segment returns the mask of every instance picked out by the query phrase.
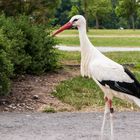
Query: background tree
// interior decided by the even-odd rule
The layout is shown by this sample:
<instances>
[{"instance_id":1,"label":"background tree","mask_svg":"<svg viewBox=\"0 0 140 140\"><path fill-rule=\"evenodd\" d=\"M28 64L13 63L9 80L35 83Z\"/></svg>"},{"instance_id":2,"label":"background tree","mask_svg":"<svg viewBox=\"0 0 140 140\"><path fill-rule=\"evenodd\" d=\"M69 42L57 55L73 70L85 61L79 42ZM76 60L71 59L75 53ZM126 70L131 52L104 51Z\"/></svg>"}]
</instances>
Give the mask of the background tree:
<instances>
[{"instance_id":1,"label":"background tree","mask_svg":"<svg viewBox=\"0 0 140 140\"><path fill-rule=\"evenodd\" d=\"M82 1L82 5L84 14L84 16L87 22L86 27L88 32L88 2L90 1L86 0L82 0L84 1L80 0Z\"/></svg>"},{"instance_id":2,"label":"background tree","mask_svg":"<svg viewBox=\"0 0 140 140\"><path fill-rule=\"evenodd\" d=\"M22 9L22 2L24 1L19 0L21 1L17 0L12 1L14 0L0 0L0 6L1 12L3 12L8 16L14 16L18 13L21 13Z\"/></svg>"},{"instance_id":3,"label":"background tree","mask_svg":"<svg viewBox=\"0 0 140 140\"><path fill-rule=\"evenodd\" d=\"M1 12L4 12L6 16L18 16L16 15L20 14L31 15L29 16L33 17L39 22L49 22L52 17L54 17L55 11L56 9L59 5L61 1L62 0L13 0L15 1L11 0L0 0L0 8Z\"/></svg>"},{"instance_id":4,"label":"background tree","mask_svg":"<svg viewBox=\"0 0 140 140\"><path fill-rule=\"evenodd\" d=\"M130 20L130 23L128 22L130 25L129 25L131 28L131 25L134 30L135 28L135 24L137 17L137 12L139 8L140 4L139 6L139 1L137 0L119 0L118 6L116 8L116 14L120 17L122 17L128 20L129 22Z\"/></svg>"},{"instance_id":5,"label":"background tree","mask_svg":"<svg viewBox=\"0 0 140 140\"><path fill-rule=\"evenodd\" d=\"M79 7L74 5L73 5L70 12L69 13L69 18L70 18L75 15L78 15L79 13Z\"/></svg>"},{"instance_id":6,"label":"background tree","mask_svg":"<svg viewBox=\"0 0 140 140\"><path fill-rule=\"evenodd\" d=\"M140 19L140 6L139 8L140 4L140 0L136 2L139 4L137 5L139 5L137 9L137 17L135 25L136 25L136 28L140 28L140 21L139 23Z\"/></svg>"},{"instance_id":7,"label":"background tree","mask_svg":"<svg viewBox=\"0 0 140 140\"><path fill-rule=\"evenodd\" d=\"M47 20L47 22L51 22L51 19L55 17L54 16L56 9L59 5L60 4L60 0L38 0L40 1L36 1L36 7L33 9L32 14L33 16L37 18L37 21L45 23ZM34 1L36 0L32 0Z\"/></svg>"},{"instance_id":8,"label":"background tree","mask_svg":"<svg viewBox=\"0 0 140 140\"><path fill-rule=\"evenodd\" d=\"M61 0L61 4L59 6L56 11L55 17L55 21L54 25L58 24L61 25L65 24L69 19L70 18L69 16L75 13L73 12L77 12L76 11L80 14L81 12L80 6L81 8L80 4L81 6L80 2L81 4L80 0ZM78 12L77 10L78 10L80 11Z\"/></svg>"},{"instance_id":9,"label":"background tree","mask_svg":"<svg viewBox=\"0 0 140 140\"><path fill-rule=\"evenodd\" d=\"M100 21L106 17L109 12L111 12L111 1L109 0L97 0L99 1L95 0L88 0L88 16L91 18L95 18L96 24L96 28L98 29L100 25Z\"/></svg>"},{"instance_id":10,"label":"background tree","mask_svg":"<svg viewBox=\"0 0 140 140\"><path fill-rule=\"evenodd\" d=\"M53 25L55 26L57 24L62 25L68 21L73 15L80 14L84 15L87 21L87 26L91 27L102 28L118 28L121 26L125 28L140 28L140 0L36 0L0 0L0 11L1 13L5 13L6 16L12 16L16 17L20 14L28 15L34 21L40 23L47 23L47 25Z\"/></svg>"}]
</instances>

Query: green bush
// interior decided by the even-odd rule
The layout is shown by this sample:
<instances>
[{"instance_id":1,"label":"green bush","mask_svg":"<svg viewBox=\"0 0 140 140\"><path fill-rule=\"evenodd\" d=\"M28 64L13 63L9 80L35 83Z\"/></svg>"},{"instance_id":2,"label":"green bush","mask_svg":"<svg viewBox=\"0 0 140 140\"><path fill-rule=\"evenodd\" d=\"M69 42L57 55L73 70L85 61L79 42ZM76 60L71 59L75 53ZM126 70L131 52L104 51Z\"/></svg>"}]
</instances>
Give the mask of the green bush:
<instances>
[{"instance_id":1,"label":"green bush","mask_svg":"<svg viewBox=\"0 0 140 140\"><path fill-rule=\"evenodd\" d=\"M55 53L54 48L51 47L55 45L55 42L53 38L49 35L49 31L46 31L46 27L42 25L36 25L31 23L28 17L24 16L20 16L16 19L12 18L7 18L3 15L0 20L0 25L1 27L4 31L4 33L11 42L11 49L10 53L11 59L14 65L14 69L16 73L24 73L39 74L44 72L50 70L54 69L56 66L56 57Z\"/></svg>"},{"instance_id":2,"label":"green bush","mask_svg":"<svg viewBox=\"0 0 140 140\"><path fill-rule=\"evenodd\" d=\"M0 95L4 95L10 91L10 81L9 77L12 75L13 71L13 66L11 62L7 52L9 51L9 47L10 48L8 39L4 37L3 32L4 31L0 30Z\"/></svg>"},{"instance_id":3,"label":"green bush","mask_svg":"<svg viewBox=\"0 0 140 140\"><path fill-rule=\"evenodd\" d=\"M2 79L5 79L5 85L7 82L7 90L5 91L9 91L9 79L12 72L15 74L27 73L32 74L40 74L48 71L53 70L57 67L57 56L53 47L56 43L53 37L50 36L50 33L48 29L43 25L39 25L35 24L30 21L29 17L22 15L18 16L17 18L9 17L5 17L5 15L1 15L0 18L0 30L1 28L0 37L0 45L2 46L0 49L0 56L1 56L0 60L2 63L0 62L0 68L3 64L4 62L7 69L7 72L10 72L10 74L5 74L7 73L0 69L0 74L4 77L0 79L0 84L1 86L3 82ZM0 94L2 93L1 91L5 92L2 87L0 90Z\"/></svg>"}]
</instances>

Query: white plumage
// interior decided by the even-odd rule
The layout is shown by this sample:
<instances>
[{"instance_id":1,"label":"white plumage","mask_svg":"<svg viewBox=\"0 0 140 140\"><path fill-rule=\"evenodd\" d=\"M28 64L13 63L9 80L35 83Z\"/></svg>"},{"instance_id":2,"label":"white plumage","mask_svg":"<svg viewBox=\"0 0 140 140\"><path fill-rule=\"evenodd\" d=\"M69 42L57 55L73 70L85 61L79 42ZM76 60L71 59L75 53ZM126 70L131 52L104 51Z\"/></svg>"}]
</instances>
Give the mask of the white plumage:
<instances>
[{"instance_id":1,"label":"white plumage","mask_svg":"<svg viewBox=\"0 0 140 140\"><path fill-rule=\"evenodd\" d=\"M113 96L114 96L134 102L139 106L140 106L140 84L138 81L130 71L119 64L113 61L105 56L94 47L89 40L87 35L86 32L86 21L84 17L80 15L76 15L71 18L70 21L63 26L52 35L55 35L64 30L73 27L71 26L75 26L78 28L80 41L81 51L81 75L83 76L87 76L95 81L104 93L105 95L105 102L106 100L104 117L102 127L102 135L100 136L103 136L104 127L107 113L110 112L110 116L111 124L110 123L111 129L111 139L113 140L114 136L113 135L113 117L112 119L113 114L112 101ZM100 138L103 139L103 137Z\"/></svg>"}]
</instances>

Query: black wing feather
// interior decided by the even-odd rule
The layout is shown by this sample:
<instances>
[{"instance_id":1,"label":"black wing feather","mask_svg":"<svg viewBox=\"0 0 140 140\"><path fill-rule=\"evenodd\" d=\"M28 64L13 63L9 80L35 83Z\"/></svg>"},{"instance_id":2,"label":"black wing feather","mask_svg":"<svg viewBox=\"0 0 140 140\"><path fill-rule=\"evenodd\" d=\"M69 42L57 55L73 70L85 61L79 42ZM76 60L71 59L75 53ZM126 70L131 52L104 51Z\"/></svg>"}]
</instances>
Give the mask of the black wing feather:
<instances>
[{"instance_id":1,"label":"black wing feather","mask_svg":"<svg viewBox=\"0 0 140 140\"><path fill-rule=\"evenodd\" d=\"M108 85L111 89L121 92L131 95L135 96L136 97L140 98L140 85L139 81L135 78L134 74L130 72L127 68L124 68L124 70L130 78L134 80L134 82L132 83L123 82L115 81L107 80L99 81L99 83L103 85L103 86Z\"/></svg>"}]
</instances>

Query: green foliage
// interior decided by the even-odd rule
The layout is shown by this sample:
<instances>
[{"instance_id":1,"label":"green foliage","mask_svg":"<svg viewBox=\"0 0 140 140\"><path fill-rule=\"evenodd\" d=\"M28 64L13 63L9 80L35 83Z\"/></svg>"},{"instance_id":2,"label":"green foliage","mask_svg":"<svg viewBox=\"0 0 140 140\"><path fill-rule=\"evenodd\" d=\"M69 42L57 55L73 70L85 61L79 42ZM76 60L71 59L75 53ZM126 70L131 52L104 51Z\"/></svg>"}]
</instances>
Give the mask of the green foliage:
<instances>
[{"instance_id":1,"label":"green foliage","mask_svg":"<svg viewBox=\"0 0 140 140\"><path fill-rule=\"evenodd\" d=\"M79 10L78 6L73 5L70 12L69 11L69 16L70 18L75 15L78 15L79 14Z\"/></svg>"},{"instance_id":2,"label":"green foliage","mask_svg":"<svg viewBox=\"0 0 140 140\"><path fill-rule=\"evenodd\" d=\"M111 11L111 1L109 0L103 0L95 1L97 0L92 1L94 0L89 0L89 4L88 9L91 15L92 14L94 17L99 16L99 18L103 18L105 15Z\"/></svg>"},{"instance_id":3,"label":"green foliage","mask_svg":"<svg viewBox=\"0 0 140 140\"><path fill-rule=\"evenodd\" d=\"M20 27L19 28L20 24L21 23L15 22L16 21L12 18L6 18L3 14L0 18L0 26L3 30L5 36L9 39L10 45L10 51L8 51L8 53L12 62L14 65L14 71L20 73L20 72L24 72L27 68L29 66L31 59L30 61L31 57L27 54L26 55L25 46L27 43L25 39L25 37L24 33ZM21 20L20 22L24 22L22 21L24 20L20 19ZM20 25L23 26L24 26L23 23ZM28 27L30 27L29 25Z\"/></svg>"},{"instance_id":4,"label":"green foliage","mask_svg":"<svg viewBox=\"0 0 140 140\"><path fill-rule=\"evenodd\" d=\"M3 86L0 90L0 95L9 91L10 89L9 83L9 79L12 73L15 74L27 73L34 74L39 74L55 69L57 65L57 60L54 48L53 47L56 43L53 37L50 36L50 32L49 31L45 26L40 24L41 25L32 24L27 16L20 16L16 19L11 17L6 18L5 15L1 15L0 18L0 26L1 30L0 35L0 62L1 60L0 67L1 67L0 71L1 77L0 75L1 82L0 80L0 85L4 85Z\"/></svg>"},{"instance_id":5,"label":"green foliage","mask_svg":"<svg viewBox=\"0 0 140 140\"><path fill-rule=\"evenodd\" d=\"M9 59L7 59L7 57L6 52L5 52L2 50L0 50L0 95L4 95L8 93L9 93L10 87L10 81L9 77L12 73L13 69L11 68L13 68L11 63Z\"/></svg>"},{"instance_id":6,"label":"green foliage","mask_svg":"<svg viewBox=\"0 0 140 140\"><path fill-rule=\"evenodd\" d=\"M55 24L59 24L62 25L66 23L69 19L69 16L75 14L73 13L77 14L80 13L81 13L81 4L80 6L81 1L79 0L61 0L61 3L59 7L57 8L55 16L56 18ZM74 9L72 8L73 6L76 7L77 7L76 10L77 12L75 13L75 9L75 7ZM78 11L77 10L78 7Z\"/></svg>"},{"instance_id":7,"label":"green foliage","mask_svg":"<svg viewBox=\"0 0 140 140\"><path fill-rule=\"evenodd\" d=\"M36 22L46 22L48 23L51 17L52 18L54 15L54 13L56 9L60 3L60 0L0 0L0 10L6 14L6 16L16 16L20 14L30 15Z\"/></svg>"},{"instance_id":8,"label":"green foliage","mask_svg":"<svg viewBox=\"0 0 140 140\"><path fill-rule=\"evenodd\" d=\"M48 23L54 25L58 24L61 25L65 24L69 19L72 15L79 14L84 15L88 22L88 26L93 27L105 28L114 29L121 27L128 28L140 28L140 21L139 23L140 15L140 0L0 0L0 13L4 12L6 16L16 16L19 14L24 14L30 16L31 20L36 23Z\"/></svg>"},{"instance_id":9,"label":"green foliage","mask_svg":"<svg viewBox=\"0 0 140 140\"><path fill-rule=\"evenodd\" d=\"M37 25L31 24L29 19L25 16L21 16L16 19L12 18L6 18L3 16L0 17L1 22L0 26L3 30L6 37L10 40L11 46L9 53L11 60L14 65L14 69L16 73L27 73L25 72L31 73L35 73L36 74L45 72L45 71L53 69L56 65L56 59L54 55L51 59L51 57L54 53L54 49L51 47L55 45L55 43L54 39L50 36L49 35L49 31L45 31L46 27L41 25Z\"/></svg>"},{"instance_id":10,"label":"green foliage","mask_svg":"<svg viewBox=\"0 0 140 140\"><path fill-rule=\"evenodd\" d=\"M9 42L5 36L4 38L3 32L4 31L0 30L0 95L4 95L8 93L9 93L10 89L10 81L9 77L12 75L13 71L13 64L11 62L9 57L7 53L9 50L10 49Z\"/></svg>"},{"instance_id":11,"label":"green foliage","mask_svg":"<svg viewBox=\"0 0 140 140\"><path fill-rule=\"evenodd\" d=\"M138 3L134 0L119 0L119 3L117 7L116 8L116 13L119 17L121 15L127 18L131 17L130 16L135 14L137 10Z\"/></svg>"},{"instance_id":12,"label":"green foliage","mask_svg":"<svg viewBox=\"0 0 140 140\"><path fill-rule=\"evenodd\" d=\"M88 25L89 27L104 28L115 29L120 27L127 28L132 28L137 27L135 28L140 28L140 21L139 23L140 15L140 0L61 0L61 3L59 7L56 11L55 18L53 21L53 25L59 24L62 25L66 23L70 18L72 16L75 14L80 13L78 14L84 15L87 20ZM78 8L78 9L76 8L77 6Z\"/></svg>"},{"instance_id":13,"label":"green foliage","mask_svg":"<svg viewBox=\"0 0 140 140\"><path fill-rule=\"evenodd\" d=\"M88 0L89 4L88 5L88 11L90 16L88 17L90 18L94 17L96 21L96 28L99 28L99 24L100 20L104 19L107 15L110 11L111 13L111 1L109 0L98 0L100 1L94 0Z\"/></svg>"},{"instance_id":14,"label":"green foliage","mask_svg":"<svg viewBox=\"0 0 140 140\"><path fill-rule=\"evenodd\" d=\"M140 1L130 0L119 0L119 2L115 10L116 10L116 14L120 17L122 17L128 20L128 21L132 21L131 22L133 29L135 28L135 22L138 14L137 14L139 10L140 7L139 2Z\"/></svg>"}]
</instances>

